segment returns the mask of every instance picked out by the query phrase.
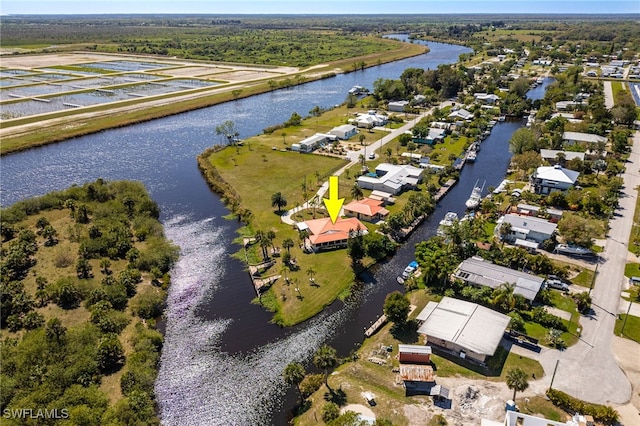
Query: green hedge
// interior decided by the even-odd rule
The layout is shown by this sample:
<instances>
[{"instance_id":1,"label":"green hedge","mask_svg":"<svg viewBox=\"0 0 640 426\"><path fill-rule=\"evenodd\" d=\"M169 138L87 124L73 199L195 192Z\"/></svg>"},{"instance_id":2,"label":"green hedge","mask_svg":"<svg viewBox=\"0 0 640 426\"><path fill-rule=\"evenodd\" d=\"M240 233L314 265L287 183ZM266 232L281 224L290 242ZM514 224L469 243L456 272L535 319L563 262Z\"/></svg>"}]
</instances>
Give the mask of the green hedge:
<instances>
[{"instance_id":1,"label":"green hedge","mask_svg":"<svg viewBox=\"0 0 640 426\"><path fill-rule=\"evenodd\" d=\"M549 389L546 393L547 396L553 404L560 407L564 410L585 415L591 415L596 422L600 422L609 425L617 423L619 416L618 412L609 406L597 404L591 404L575 398L561 391L553 389Z\"/></svg>"}]
</instances>

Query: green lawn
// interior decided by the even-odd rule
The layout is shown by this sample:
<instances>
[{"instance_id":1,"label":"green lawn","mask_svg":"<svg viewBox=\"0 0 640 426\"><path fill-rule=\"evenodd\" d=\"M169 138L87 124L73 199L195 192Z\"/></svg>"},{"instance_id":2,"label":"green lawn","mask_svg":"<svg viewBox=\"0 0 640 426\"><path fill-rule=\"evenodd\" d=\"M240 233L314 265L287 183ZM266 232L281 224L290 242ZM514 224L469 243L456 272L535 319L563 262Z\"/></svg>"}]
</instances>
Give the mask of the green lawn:
<instances>
[{"instance_id":1,"label":"green lawn","mask_svg":"<svg viewBox=\"0 0 640 426\"><path fill-rule=\"evenodd\" d=\"M431 155L431 163L438 165L447 165L451 164L450 156L459 157L463 153L468 142L468 138L464 136L460 136L455 138L448 134L443 142L434 145Z\"/></svg>"},{"instance_id":2,"label":"green lawn","mask_svg":"<svg viewBox=\"0 0 640 426\"><path fill-rule=\"evenodd\" d=\"M636 263L627 263L625 267L625 276L629 278L634 277L632 276L640 277L640 264Z\"/></svg>"},{"instance_id":3,"label":"green lawn","mask_svg":"<svg viewBox=\"0 0 640 426\"><path fill-rule=\"evenodd\" d=\"M590 288L593 280L594 271L588 270L582 270L577 276L572 279L571 280L572 283L578 285L582 287Z\"/></svg>"},{"instance_id":4,"label":"green lawn","mask_svg":"<svg viewBox=\"0 0 640 426\"><path fill-rule=\"evenodd\" d=\"M541 416L549 420L556 421L564 421L567 414L548 400L543 396L533 396L535 397L523 398L517 398L516 402L522 413Z\"/></svg>"},{"instance_id":5,"label":"green lawn","mask_svg":"<svg viewBox=\"0 0 640 426\"><path fill-rule=\"evenodd\" d=\"M614 332L616 335L624 337L635 341L636 342L640 343L640 317L625 314L621 314L616 321ZM624 324L624 331L622 328ZM624 322L626 317L626 323Z\"/></svg>"}]
</instances>

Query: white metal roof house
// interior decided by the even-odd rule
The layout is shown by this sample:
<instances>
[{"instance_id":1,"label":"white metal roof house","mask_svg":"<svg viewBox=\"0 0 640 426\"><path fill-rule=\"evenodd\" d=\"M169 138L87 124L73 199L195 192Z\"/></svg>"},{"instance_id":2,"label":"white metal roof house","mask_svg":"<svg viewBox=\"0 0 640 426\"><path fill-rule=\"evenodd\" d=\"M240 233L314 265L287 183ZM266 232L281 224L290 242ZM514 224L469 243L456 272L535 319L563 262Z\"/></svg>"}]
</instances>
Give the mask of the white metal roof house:
<instances>
[{"instance_id":1,"label":"white metal roof house","mask_svg":"<svg viewBox=\"0 0 640 426\"><path fill-rule=\"evenodd\" d=\"M575 185L580 173L579 172L564 168L559 165L552 166L539 166L531 177L531 182L533 185L535 192L539 194L548 194L557 191L564 191Z\"/></svg>"},{"instance_id":2,"label":"white metal roof house","mask_svg":"<svg viewBox=\"0 0 640 426\"><path fill-rule=\"evenodd\" d=\"M562 138L565 143L570 145L577 143L606 143L608 138L591 133L573 132L567 131L563 133Z\"/></svg>"},{"instance_id":3,"label":"white metal roof house","mask_svg":"<svg viewBox=\"0 0 640 426\"><path fill-rule=\"evenodd\" d=\"M483 362L494 354L510 321L510 317L482 306L469 302L448 297L444 297L439 303L429 302L419 316L425 319L417 331L421 334L426 335L428 343L456 353L461 357Z\"/></svg>"},{"instance_id":4,"label":"white metal roof house","mask_svg":"<svg viewBox=\"0 0 640 426\"><path fill-rule=\"evenodd\" d=\"M414 187L420 183L422 179L422 169L409 165L395 165L387 163L382 163L377 166L374 176L368 174L358 177L357 182L361 188L382 191L392 194L397 194L410 187Z\"/></svg>"},{"instance_id":5,"label":"white metal roof house","mask_svg":"<svg viewBox=\"0 0 640 426\"><path fill-rule=\"evenodd\" d=\"M404 100L402 101L395 101L389 102L387 108L389 111L398 112L404 112L405 108L409 105L409 101Z\"/></svg>"},{"instance_id":6,"label":"white metal roof house","mask_svg":"<svg viewBox=\"0 0 640 426\"><path fill-rule=\"evenodd\" d=\"M292 144L292 150L297 151L308 153L312 152L318 148L323 144L331 141L336 139L336 136L327 134L316 133L314 135L304 139L297 144Z\"/></svg>"},{"instance_id":7,"label":"white metal roof house","mask_svg":"<svg viewBox=\"0 0 640 426\"><path fill-rule=\"evenodd\" d=\"M512 242L518 239L540 243L553 235L558 225L546 220L530 216L523 216L512 214L507 214L498 219L494 232L496 236L500 236L500 229L503 224L507 223L511 225L511 234L505 238Z\"/></svg>"},{"instance_id":8,"label":"white metal roof house","mask_svg":"<svg viewBox=\"0 0 640 426\"><path fill-rule=\"evenodd\" d=\"M335 135L339 139L343 140L347 140L354 136L358 133L357 127L353 125L349 124L345 124L340 126L335 127L328 132L328 134Z\"/></svg>"},{"instance_id":9,"label":"white metal roof house","mask_svg":"<svg viewBox=\"0 0 640 426\"><path fill-rule=\"evenodd\" d=\"M472 120L474 116L473 113L470 112L465 109L462 108L457 110L450 113L448 117L453 118L460 118L464 120Z\"/></svg>"},{"instance_id":10,"label":"white metal roof house","mask_svg":"<svg viewBox=\"0 0 640 426\"><path fill-rule=\"evenodd\" d=\"M500 97L492 93L491 94L483 93L474 93L474 95L475 99L481 102L485 103L492 104L499 100L501 98Z\"/></svg>"},{"instance_id":11,"label":"white metal roof house","mask_svg":"<svg viewBox=\"0 0 640 426\"><path fill-rule=\"evenodd\" d=\"M463 261L456 270L453 275L455 278L460 279L470 285L482 286L486 286L494 289L505 283L515 284L514 294L519 294L529 301L533 301L546 279L520 271L497 265L478 257L472 257Z\"/></svg>"}]
</instances>

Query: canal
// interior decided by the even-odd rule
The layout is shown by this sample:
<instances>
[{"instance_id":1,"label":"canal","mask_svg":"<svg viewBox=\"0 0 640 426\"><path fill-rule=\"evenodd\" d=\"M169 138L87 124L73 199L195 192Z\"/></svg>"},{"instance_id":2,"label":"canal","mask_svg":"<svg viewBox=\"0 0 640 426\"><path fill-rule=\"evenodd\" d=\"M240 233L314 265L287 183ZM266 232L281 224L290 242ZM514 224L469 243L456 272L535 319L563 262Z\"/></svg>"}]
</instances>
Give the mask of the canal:
<instances>
[{"instance_id":1,"label":"canal","mask_svg":"<svg viewBox=\"0 0 640 426\"><path fill-rule=\"evenodd\" d=\"M243 138L260 133L264 127L287 120L294 110L303 115L315 106L327 107L343 102L349 88L357 84L371 88L376 78L398 78L407 67L434 68L443 63L453 63L468 48L438 43L428 43L431 53L328 79L136 125L106 131L3 157L1 203L8 205L18 200L100 178L141 180L162 209L162 220L167 234L181 249L181 256L173 271L167 311L166 334L156 392L163 423L169 425L231 425L286 424L287 408L293 404L293 394L282 382L280 372L292 360L307 361L320 344L327 341L345 355L362 341L364 328L379 314L386 293L399 288L394 278L412 257L414 244L433 235L438 222L447 210L461 211L476 179L487 180L487 186L496 185L502 179L509 160L507 141L520 122L499 123L484 143L476 163L463 169L461 182L441 202L433 216L415 232L394 258L363 277L362 289L348 303L336 302L319 316L293 328L283 329L269 323L271 316L260 307L248 303L255 295L243 265L228 255L240 248L232 243L238 224L222 218L228 212L217 196L211 193L197 169L195 156L216 142L215 126L227 120L234 120Z\"/></svg>"}]
</instances>

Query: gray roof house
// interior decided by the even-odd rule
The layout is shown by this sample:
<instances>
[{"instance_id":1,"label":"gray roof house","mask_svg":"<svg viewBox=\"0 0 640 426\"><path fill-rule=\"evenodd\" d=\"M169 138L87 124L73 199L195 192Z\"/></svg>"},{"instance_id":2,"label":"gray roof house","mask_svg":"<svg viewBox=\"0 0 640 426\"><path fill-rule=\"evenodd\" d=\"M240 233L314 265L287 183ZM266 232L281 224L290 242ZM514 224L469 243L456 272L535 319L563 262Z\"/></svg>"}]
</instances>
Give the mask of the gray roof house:
<instances>
[{"instance_id":1,"label":"gray roof house","mask_svg":"<svg viewBox=\"0 0 640 426\"><path fill-rule=\"evenodd\" d=\"M469 302L448 297L444 297L439 303L429 302L418 316L421 322L418 333L426 335L428 343L455 353L462 358L469 358L479 362L483 362L494 354L510 321L510 317L485 307Z\"/></svg>"},{"instance_id":2,"label":"gray roof house","mask_svg":"<svg viewBox=\"0 0 640 426\"><path fill-rule=\"evenodd\" d=\"M453 118L460 118L464 120L472 120L474 116L473 113L472 113L462 108L457 110L450 113L448 117Z\"/></svg>"},{"instance_id":3,"label":"gray roof house","mask_svg":"<svg viewBox=\"0 0 640 426\"><path fill-rule=\"evenodd\" d=\"M462 261L452 276L456 278L462 280L470 285L482 286L486 286L494 289L505 283L515 284L514 294L519 294L529 301L533 301L546 279L520 271L497 265L478 257L472 257Z\"/></svg>"},{"instance_id":4,"label":"gray roof house","mask_svg":"<svg viewBox=\"0 0 640 426\"><path fill-rule=\"evenodd\" d=\"M564 191L575 185L580 173L579 172L564 168L557 164L553 166L539 166L531 177L531 182L533 185L535 192L541 194L548 194L557 191Z\"/></svg>"},{"instance_id":5,"label":"gray roof house","mask_svg":"<svg viewBox=\"0 0 640 426\"><path fill-rule=\"evenodd\" d=\"M358 133L357 127L353 125L349 124L345 124L340 126L335 127L328 132L328 134L335 135L338 139L345 140L349 139Z\"/></svg>"},{"instance_id":6,"label":"gray roof house","mask_svg":"<svg viewBox=\"0 0 640 426\"><path fill-rule=\"evenodd\" d=\"M577 158L584 162L585 152L577 152L558 150L545 149L541 149L540 152L542 158L547 161L555 163L557 160L559 154L563 154L566 161L568 161Z\"/></svg>"},{"instance_id":7,"label":"gray roof house","mask_svg":"<svg viewBox=\"0 0 640 426\"><path fill-rule=\"evenodd\" d=\"M387 163L381 163L376 167L375 176L368 174L358 177L357 182L361 188L382 191L392 194L397 194L410 187L414 187L421 182L423 170L414 166L406 165L395 165Z\"/></svg>"},{"instance_id":8,"label":"gray roof house","mask_svg":"<svg viewBox=\"0 0 640 426\"><path fill-rule=\"evenodd\" d=\"M500 98L500 97L492 93L491 94L483 93L474 93L474 95L475 99L481 102L486 103L492 104L501 99Z\"/></svg>"},{"instance_id":9,"label":"gray roof house","mask_svg":"<svg viewBox=\"0 0 640 426\"><path fill-rule=\"evenodd\" d=\"M598 142L606 143L608 138L598 135L589 133L575 132L565 131L567 132L563 132L562 138L564 142L568 144L583 143L600 143Z\"/></svg>"},{"instance_id":10,"label":"gray roof house","mask_svg":"<svg viewBox=\"0 0 640 426\"><path fill-rule=\"evenodd\" d=\"M409 106L409 101L404 100L402 101L395 101L389 102L387 108L389 111L398 112L404 112L405 108Z\"/></svg>"},{"instance_id":11,"label":"gray roof house","mask_svg":"<svg viewBox=\"0 0 640 426\"><path fill-rule=\"evenodd\" d=\"M536 243L540 243L552 236L557 228L557 224L550 222L546 220L526 215L522 216L513 214L507 214L498 219L494 232L498 238L501 234L500 228L505 224L511 225L511 231L510 235L506 236L505 239L512 242L518 239L525 241L531 241ZM531 245L527 245L528 247L537 248Z\"/></svg>"}]
</instances>

